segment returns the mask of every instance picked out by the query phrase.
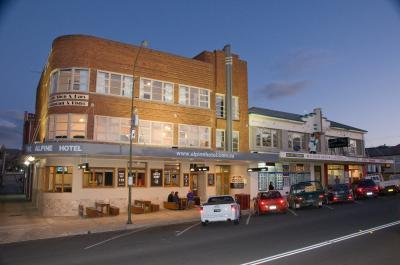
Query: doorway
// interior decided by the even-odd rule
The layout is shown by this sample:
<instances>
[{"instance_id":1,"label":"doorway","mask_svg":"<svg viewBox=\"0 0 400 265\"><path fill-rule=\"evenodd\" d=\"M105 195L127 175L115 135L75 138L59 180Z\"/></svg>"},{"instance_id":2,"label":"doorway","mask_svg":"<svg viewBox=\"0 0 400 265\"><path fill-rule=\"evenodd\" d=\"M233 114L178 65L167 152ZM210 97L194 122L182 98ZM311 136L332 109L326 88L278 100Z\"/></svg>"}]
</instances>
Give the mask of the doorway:
<instances>
[{"instance_id":1,"label":"doorway","mask_svg":"<svg viewBox=\"0 0 400 265\"><path fill-rule=\"evenodd\" d=\"M319 181L322 185L323 184L322 181L322 170L321 166L317 165L319 166L315 165L317 166L314 166L314 177L315 181Z\"/></svg>"},{"instance_id":2,"label":"doorway","mask_svg":"<svg viewBox=\"0 0 400 265\"><path fill-rule=\"evenodd\" d=\"M220 166L220 168L219 173L216 173L216 191L217 195L229 195L230 193L230 166Z\"/></svg>"},{"instance_id":3,"label":"doorway","mask_svg":"<svg viewBox=\"0 0 400 265\"><path fill-rule=\"evenodd\" d=\"M203 172L198 172L196 173L191 173L190 178L190 189L193 191L194 195L200 197L200 199L204 200L206 196L205 183L205 173Z\"/></svg>"}]
</instances>

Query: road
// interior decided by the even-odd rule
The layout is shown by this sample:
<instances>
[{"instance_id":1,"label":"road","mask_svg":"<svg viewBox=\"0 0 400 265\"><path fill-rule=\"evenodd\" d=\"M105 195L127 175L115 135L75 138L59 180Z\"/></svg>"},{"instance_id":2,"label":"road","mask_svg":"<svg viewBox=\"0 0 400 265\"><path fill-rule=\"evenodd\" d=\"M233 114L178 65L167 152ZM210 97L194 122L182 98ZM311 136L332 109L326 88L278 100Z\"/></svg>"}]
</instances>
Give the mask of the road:
<instances>
[{"instance_id":1,"label":"road","mask_svg":"<svg viewBox=\"0 0 400 265\"><path fill-rule=\"evenodd\" d=\"M240 225L234 225L230 223L214 223L202 228L199 222L161 227L59 238L0 245L0 265L11 264L97 264L191 264L265 264L274 265L303 264L328 265L332 264L349 265L370 265L400 264L400 194L396 196L380 197L376 199L362 200L356 203L324 206L320 209L301 209L291 213L260 216L243 216Z\"/></svg>"}]
</instances>

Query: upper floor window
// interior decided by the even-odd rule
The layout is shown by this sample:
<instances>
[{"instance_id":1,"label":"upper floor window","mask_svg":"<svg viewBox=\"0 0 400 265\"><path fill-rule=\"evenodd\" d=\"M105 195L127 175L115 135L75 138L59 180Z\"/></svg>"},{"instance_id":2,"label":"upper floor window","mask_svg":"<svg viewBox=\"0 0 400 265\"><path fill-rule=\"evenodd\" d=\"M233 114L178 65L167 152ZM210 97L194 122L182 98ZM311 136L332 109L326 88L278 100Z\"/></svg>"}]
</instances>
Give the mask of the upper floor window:
<instances>
[{"instance_id":1,"label":"upper floor window","mask_svg":"<svg viewBox=\"0 0 400 265\"><path fill-rule=\"evenodd\" d=\"M217 94L216 97L216 117L219 118L225 118L226 108L225 99L225 95L221 94ZM232 96L232 119L235 120L239 120L239 98L235 96Z\"/></svg>"},{"instance_id":2,"label":"upper floor window","mask_svg":"<svg viewBox=\"0 0 400 265\"><path fill-rule=\"evenodd\" d=\"M297 151L305 151L306 149L306 136L304 133L288 132L288 147L290 150Z\"/></svg>"},{"instance_id":3,"label":"upper floor window","mask_svg":"<svg viewBox=\"0 0 400 265\"><path fill-rule=\"evenodd\" d=\"M166 102L167 103L172 103L174 102L173 83L166 82L154 80L149 79L141 78L140 83L140 98L143 99Z\"/></svg>"},{"instance_id":4,"label":"upper floor window","mask_svg":"<svg viewBox=\"0 0 400 265\"><path fill-rule=\"evenodd\" d=\"M210 97L210 91L207 89L205 89L180 85L179 88L179 104L196 107L206 108L210 108L210 100L209 95Z\"/></svg>"},{"instance_id":5,"label":"upper floor window","mask_svg":"<svg viewBox=\"0 0 400 265\"><path fill-rule=\"evenodd\" d=\"M138 143L141 144L156 145L173 146L173 123L166 123L153 121L139 120L139 130Z\"/></svg>"},{"instance_id":6,"label":"upper floor window","mask_svg":"<svg viewBox=\"0 0 400 265\"><path fill-rule=\"evenodd\" d=\"M216 149L219 150L225 150L225 130L219 129L217 129L216 132ZM234 152L238 152L239 150L239 132L237 131L233 131L232 134L232 151Z\"/></svg>"},{"instance_id":7,"label":"upper floor window","mask_svg":"<svg viewBox=\"0 0 400 265\"><path fill-rule=\"evenodd\" d=\"M133 82L133 77L121 74L101 71L97 71L96 90L97 93L131 97Z\"/></svg>"},{"instance_id":8,"label":"upper floor window","mask_svg":"<svg viewBox=\"0 0 400 265\"><path fill-rule=\"evenodd\" d=\"M179 146L184 147L195 147L210 148L210 128L208 127L192 125L186 125L180 124L179 127Z\"/></svg>"},{"instance_id":9,"label":"upper floor window","mask_svg":"<svg viewBox=\"0 0 400 265\"><path fill-rule=\"evenodd\" d=\"M82 91L87 92L88 90L89 73L88 69L76 68L70 68L66 69L59 69L55 71L51 74L50 83L50 94L60 92L67 92Z\"/></svg>"},{"instance_id":10,"label":"upper floor window","mask_svg":"<svg viewBox=\"0 0 400 265\"><path fill-rule=\"evenodd\" d=\"M276 130L271 129L267 128L257 127L256 130L256 139L255 143L257 147L272 147L276 148L279 147L278 131Z\"/></svg>"},{"instance_id":11,"label":"upper floor window","mask_svg":"<svg viewBox=\"0 0 400 265\"><path fill-rule=\"evenodd\" d=\"M49 115L48 120L48 139L52 140L57 139L86 139L86 134L87 114L74 114L70 113L68 114L55 114Z\"/></svg>"},{"instance_id":12,"label":"upper floor window","mask_svg":"<svg viewBox=\"0 0 400 265\"><path fill-rule=\"evenodd\" d=\"M94 139L97 141L103 141L124 142L128 142L130 134L129 135L130 129L130 119L128 118L111 117L105 116L99 116L95 115L95 126Z\"/></svg>"}]
</instances>

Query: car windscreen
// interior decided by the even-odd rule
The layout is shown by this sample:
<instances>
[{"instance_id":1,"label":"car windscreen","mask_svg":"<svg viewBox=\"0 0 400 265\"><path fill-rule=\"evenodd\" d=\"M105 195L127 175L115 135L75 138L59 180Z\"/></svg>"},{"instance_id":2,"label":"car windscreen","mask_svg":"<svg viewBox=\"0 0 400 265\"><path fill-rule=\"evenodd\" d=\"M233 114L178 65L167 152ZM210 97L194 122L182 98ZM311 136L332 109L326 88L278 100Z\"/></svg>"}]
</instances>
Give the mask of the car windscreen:
<instances>
[{"instance_id":1,"label":"car windscreen","mask_svg":"<svg viewBox=\"0 0 400 265\"><path fill-rule=\"evenodd\" d=\"M281 192L275 191L271 192L265 192L260 194L260 199L275 199L280 198L282 197L280 193Z\"/></svg>"},{"instance_id":2,"label":"car windscreen","mask_svg":"<svg viewBox=\"0 0 400 265\"><path fill-rule=\"evenodd\" d=\"M208 199L208 203L217 204L222 203L220 204L230 203L234 203L234 199L230 196L219 196L217 197L212 197Z\"/></svg>"},{"instance_id":3,"label":"car windscreen","mask_svg":"<svg viewBox=\"0 0 400 265\"><path fill-rule=\"evenodd\" d=\"M322 189L322 187L320 183L318 182L302 182L297 184L296 184L292 187L292 191L294 194L312 192L321 191Z\"/></svg>"},{"instance_id":4,"label":"car windscreen","mask_svg":"<svg viewBox=\"0 0 400 265\"><path fill-rule=\"evenodd\" d=\"M376 186L375 182L374 181L369 179L370 180L364 180L359 182L358 185L360 187L371 187Z\"/></svg>"}]
</instances>

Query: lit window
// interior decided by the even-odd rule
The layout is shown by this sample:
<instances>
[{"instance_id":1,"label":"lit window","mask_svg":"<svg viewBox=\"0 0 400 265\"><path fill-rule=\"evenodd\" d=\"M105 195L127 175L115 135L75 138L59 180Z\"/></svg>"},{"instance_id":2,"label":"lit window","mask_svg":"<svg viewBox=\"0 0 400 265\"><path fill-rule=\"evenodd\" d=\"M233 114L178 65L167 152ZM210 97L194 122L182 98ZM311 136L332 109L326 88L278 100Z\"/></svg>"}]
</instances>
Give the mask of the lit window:
<instances>
[{"instance_id":1,"label":"lit window","mask_svg":"<svg viewBox=\"0 0 400 265\"><path fill-rule=\"evenodd\" d=\"M88 171L83 171L83 187L97 188L102 187L113 187L114 185L114 178L115 172L114 174L115 169L111 168L90 168L90 170Z\"/></svg>"},{"instance_id":2,"label":"lit window","mask_svg":"<svg viewBox=\"0 0 400 265\"><path fill-rule=\"evenodd\" d=\"M180 165L178 164L165 164L164 169L164 186L168 186L179 187L180 185Z\"/></svg>"},{"instance_id":3,"label":"lit window","mask_svg":"<svg viewBox=\"0 0 400 265\"><path fill-rule=\"evenodd\" d=\"M69 166L54 166L50 167L47 167L47 169L44 181L43 191L48 192L72 192L72 170L73 168Z\"/></svg>"},{"instance_id":4,"label":"lit window","mask_svg":"<svg viewBox=\"0 0 400 265\"><path fill-rule=\"evenodd\" d=\"M87 69L75 68L68 69L63 69L57 70L52 72L50 80L50 94L59 92L63 92L82 91L87 92L89 85L89 72Z\"/></svg>"},{"instance_id":5,"label":"lit window","mask_svg":"<svg viewBox=\"0 0 400 265\"><path fill-rule=\"evenodd\" d=\"M94 137L96 141L117 142L128 142L130 138L130 119L127 118L100 116L95 115L95 130Z\"/></svg>"},{"instance_id":6,"label":"lit window","mask_svg":"<svg viewBox=\"0 0 400 265\"><path fill-rule=\"evenodd\" d=\"M86 135L87 115L83 114L73 114L57 114L49 115L48 122L48 129L47 138L51 140L60 139L85 139Z\"/></svg>"},{"instance_id":7,"label":"lit window","mask_svg":"<svg viewBox=\"0 0 400 265\"><path fill-rule=\"evenodd\" d=\"M210 148L210 129L209 127L190 125L179 125L179 146L186 147L195 147Z\"/></svg>"},{"instance_id":8,"label":"lit window","mask_svg":"<svg viewBox=\"0 0 400 265\"><path fill-rule=\"evenodd\" d=\"M140 120L139 123L138 134L139 132L138 139L138 144L155 145L168 146L172 146L173 142L173 124L153 121Z\"/></svg>"},{"instance_id":9,"label":"lit window","mask_svg":"<svg viewBox=\"0 0 400 265\"><path fill-rule=\"evenodd\" d=\"M173 84L171 83L160 81L142 78L141 77L140 84L140 98L143 99L166 102L167 103L172 103L174 102L173 93Z\"/></svg>"},{"instance_id":10,"label":"lit window","mask_svg":"<svg viewBox=\"0 0 400 265\"><path fill-rule=\"evenodd\" d=\"M207 108L209 108L209 104L210 100L209 99L210 91L207 89L205 89L180 85L179 88L179 104L184 105L196 107Z\"/></svg>"},{"instance_id":11,"label":"lit window","mask_svg":"<svg viewBox=\"0 0 400 265\"><path fill-rule=\"evenodd\" d=\"M132 90L133 86L133 78L134 77L116 73L112 73L101 71L97 71L96 88L96 92L98 93L114 95L121 96L131 97Z\"/></svg>"}]
</instances>

